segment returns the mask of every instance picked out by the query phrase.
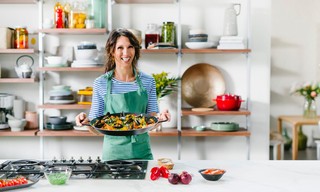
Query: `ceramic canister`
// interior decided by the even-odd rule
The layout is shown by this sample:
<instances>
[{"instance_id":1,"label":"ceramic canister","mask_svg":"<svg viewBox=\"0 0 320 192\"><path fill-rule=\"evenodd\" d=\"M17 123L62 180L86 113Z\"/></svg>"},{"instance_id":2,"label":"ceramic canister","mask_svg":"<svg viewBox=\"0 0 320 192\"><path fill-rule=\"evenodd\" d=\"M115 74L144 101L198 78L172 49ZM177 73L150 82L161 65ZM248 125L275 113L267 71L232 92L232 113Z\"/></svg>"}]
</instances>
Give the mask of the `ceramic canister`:
<instances>
[{"instance_id":1,"label":"ceramic canister","mask_svg":"<svg viewBox=\"0 0 320 192\"><path fill-rule=\"evenodd\" d=\"M38 118L38 114L36 112L30 111L26 111L25 114L25 118L27 121L27 126L26 124L25 129L37 129L39 127Z\"/></svg>"},{"instance_id":2,"label":"ceramic canister","mask_svg":"<svg viewBox=\"0 0 320 192\"><path fill-rule=\"evenodd\" d=\"M24 119L25 111L25 101L23 100L17 99L13 101L13 114L15 118L20 119Z\"/></svg>"}]
</instances>

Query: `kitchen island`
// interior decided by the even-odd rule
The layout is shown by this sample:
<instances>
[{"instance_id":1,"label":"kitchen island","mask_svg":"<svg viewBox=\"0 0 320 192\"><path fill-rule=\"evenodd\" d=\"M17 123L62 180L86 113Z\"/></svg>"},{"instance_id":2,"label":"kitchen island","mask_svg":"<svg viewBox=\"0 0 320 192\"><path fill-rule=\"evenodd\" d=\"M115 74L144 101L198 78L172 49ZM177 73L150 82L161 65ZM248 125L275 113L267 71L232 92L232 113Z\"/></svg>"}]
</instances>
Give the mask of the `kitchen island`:
<instances>
[{"instance_id":1,"label":"kitchen island","mask_svg":"<svg viewBox=\"0 0 320 192\"><path fill-rule=\"evenodd\" d=\"M188 185L181 184L173 185L163 178L153 181L150 178L150 169L158 164L156 161L149 161L146 178L143 180L120 180L98 179L70 179L66 185L56 186L49 184L46 179L42 179L31 187L17 190L16 191L48 192L52 191L67 192L85 192L89 191L100 192L110 191L125 192L207 192L211 192L215 191L222 192L233 192L237 191L256 192L296 192L318 191L320 184L320 161L221 161L198 160L194 161L174 161L174 167L171 172L179 173L183 171L186 171L193 175L192 182ZM224 176L218 181L206 181L197 171L203 168L218 168L227 170Z\"/></svg>"}]
</instances>

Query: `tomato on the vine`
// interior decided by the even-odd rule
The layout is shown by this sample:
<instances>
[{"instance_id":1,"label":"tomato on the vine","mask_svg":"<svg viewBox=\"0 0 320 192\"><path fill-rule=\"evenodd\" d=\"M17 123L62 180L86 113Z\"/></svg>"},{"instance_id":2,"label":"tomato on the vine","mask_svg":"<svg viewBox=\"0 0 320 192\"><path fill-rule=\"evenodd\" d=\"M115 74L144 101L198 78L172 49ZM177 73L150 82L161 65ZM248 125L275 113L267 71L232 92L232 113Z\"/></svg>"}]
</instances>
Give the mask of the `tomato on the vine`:
<instances>
[{"instance_id":1,"label":"tomato on the vine","mask_svg":"<svg viewBox=\"0 0 320 192\"><path fill-rule=\"evenodd\" d=\"M155 180L159 178L161 173L159 168L157 167L153 167L150 172L151 172L150 178L151 180Z\"/></svg>"},{"instance_id":2,"label":"tomato on the vine","mask_svg":"<svg viewBox=\"0 0 320 192\"><path fill-rule=\"evenodd\" d=\"M168 169L164 166L161 166L160 169L161 176L165 178L168 178L170 173Z\"/></svg>"}]
</instances>

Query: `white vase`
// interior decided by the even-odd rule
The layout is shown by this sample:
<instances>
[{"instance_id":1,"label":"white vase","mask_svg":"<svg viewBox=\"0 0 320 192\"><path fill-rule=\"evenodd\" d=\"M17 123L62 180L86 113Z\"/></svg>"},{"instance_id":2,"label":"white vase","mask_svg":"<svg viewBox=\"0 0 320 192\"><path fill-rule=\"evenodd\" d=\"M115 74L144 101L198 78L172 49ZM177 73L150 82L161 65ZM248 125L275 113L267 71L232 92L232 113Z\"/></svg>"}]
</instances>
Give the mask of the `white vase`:
<instances>
[{"instance_id":1,"label":"white vase","mask_svg":"<svg viewBox=\"0 0 320 192\"><path fill-rule=\"evenodd\" d=\"M25 101L23 100L17 99L13 101L13 113L15 118L20 119L24 119L25 117L24 118L25 112Z\"/></svg>"},{"instance_id":2,"label":"white vase","mask_svg":"<svg viewBox=\"0 0 320 192\"><path fill-rule=\"evenodd\" d=\"M159 110L160 114L163 110L167 109L171 115L171 120L168 122L164 122L161 127L164 128L176 128L177 126L177 101L176 94L170 94L170 95L163 97L158 100Z\"/></svg>"}]
</instances>

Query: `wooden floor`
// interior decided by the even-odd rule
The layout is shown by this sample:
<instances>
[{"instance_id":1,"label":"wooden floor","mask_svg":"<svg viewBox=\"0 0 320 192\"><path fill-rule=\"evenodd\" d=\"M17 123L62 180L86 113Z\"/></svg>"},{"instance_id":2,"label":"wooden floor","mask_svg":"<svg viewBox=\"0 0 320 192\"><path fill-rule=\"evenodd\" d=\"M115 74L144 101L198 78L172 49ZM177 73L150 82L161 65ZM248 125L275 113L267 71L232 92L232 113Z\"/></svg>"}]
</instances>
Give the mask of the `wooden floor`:
<instances>
[{"instance_id":1,"label":"wooden floor","mask_svg":"<svg viewBox=\"0 0 320 192\"><path fill-rule=\"evenodd\" d=\"M299 150L298 153L298 160L317 160L316 153L316 147L309 147L305 150ZM292 154L291 150L285 150L284 153L284 160L291 160L292 158ZM268 159L272 159L272 148L270 148L270 153L269 157L271 157Z\"/></svg>"}]
</instances>

